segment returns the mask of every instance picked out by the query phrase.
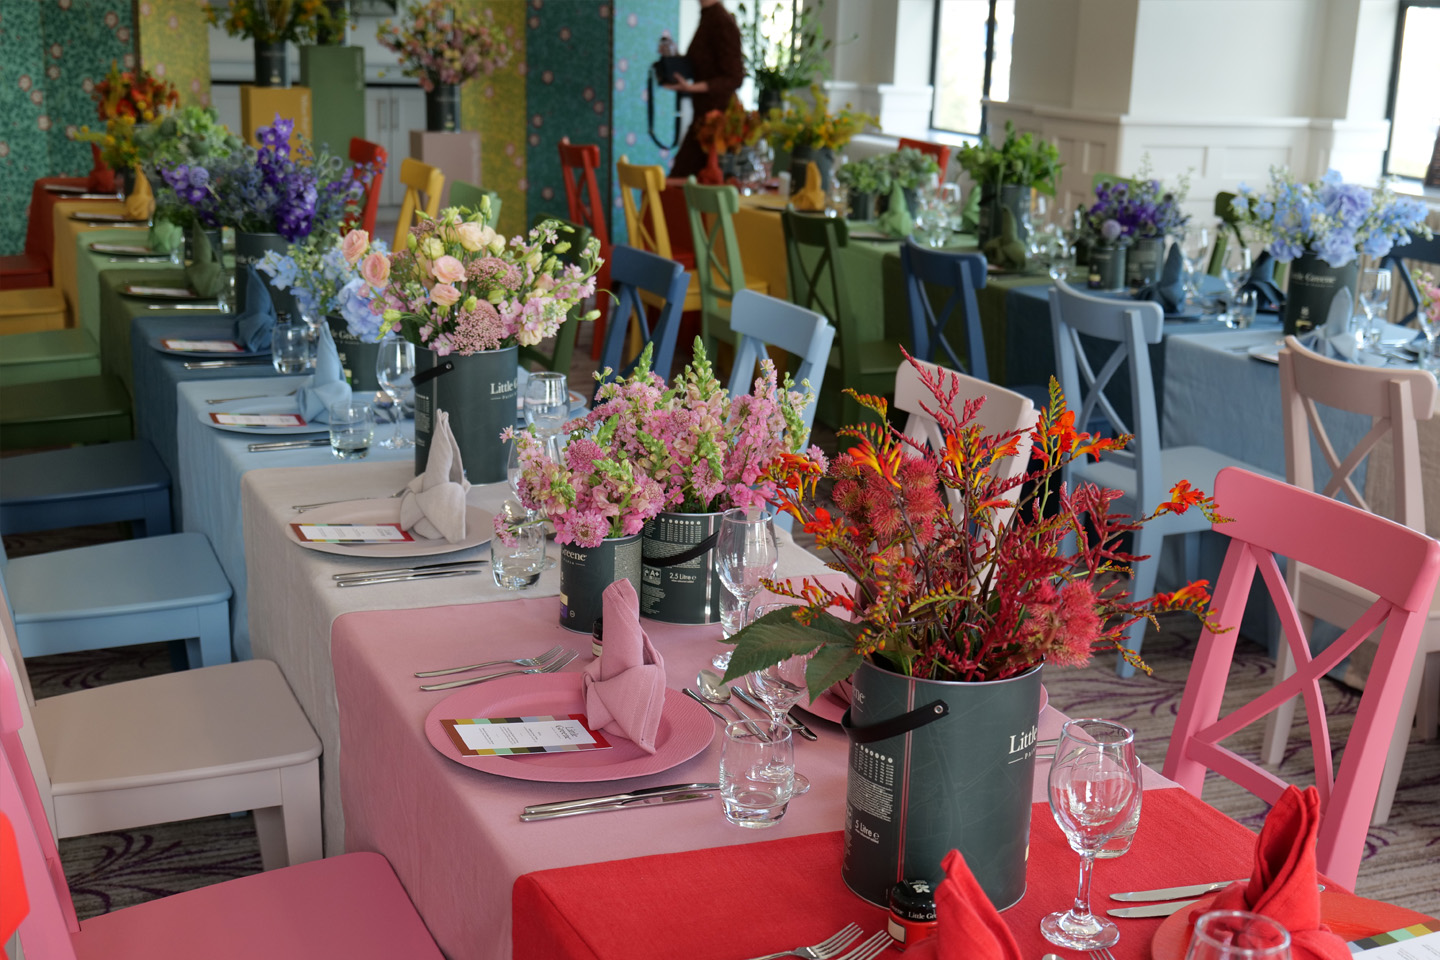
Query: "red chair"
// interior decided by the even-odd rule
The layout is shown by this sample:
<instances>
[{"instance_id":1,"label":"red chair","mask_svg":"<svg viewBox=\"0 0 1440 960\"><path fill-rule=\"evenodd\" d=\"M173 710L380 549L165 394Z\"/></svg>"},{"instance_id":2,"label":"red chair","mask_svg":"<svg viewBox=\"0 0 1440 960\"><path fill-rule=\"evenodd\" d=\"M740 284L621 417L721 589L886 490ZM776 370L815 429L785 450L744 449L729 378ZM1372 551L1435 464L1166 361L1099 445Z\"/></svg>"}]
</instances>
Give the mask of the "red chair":
<instances>
[{"instance_id":1,"label":"red chair","mask_svg":"<svg viewBox=\"0 0 1440 960\"><path fill-rule=\"evenodd\" d=\"M910 148L915 149L934 157L939 165L939 178L941 182L945 181L946 174L951 151L949 146L931 142L900 137L898 145L899 149Z\"/></svg>"},{"instance_id":2,"label":"red chair","mask_svg":"<svg viewBox=\"0 0 1440 960\"><path fill-rule=\"evenodd\" d=\"M1214 525L1215 531L1231 539L1209 614L1217 629L1202 630L1162 772L1199 798L1208 768L1273 805L1289 784L1277 775L1220 743L1299 695L1304 697L1323 815L1316 842L1316 868L1348 889L1354 887L1389 748L1440 570L1440 542L1399 524L1313 492L1233 467L1220 471L1213 491L1220 510L1232 520ZM1295 673L1222 718L1220 713L1243 614L1257 570L1269 591L1296 663ZM1313 657L1293 600L1274 556L1278 554L1368 591L1376 599L1336 642ZM1319 680L1380 628L1384 631L1336 773Z\"/></svg>"},{"instance_id":3,"label":"red chair","mask_svg":"<svg viewBox=\"0 0 1440 960\"><path fill-rule=\"evenodd\" d=\"M610 290L610 270L611 240L606 224L605 209L596 175L600 161L600 147L594 144L572 145L567 137L562 137L558 147L561 164L561 174L567 200L569 221L578 226L586 226L600 243L599 256L605 261L596 278L596 291ZM604 338L604 310L595 322L591 356L598 361Z\"/></svg>"},{"instance_id":4,"label":"red chair","mask_svg":"<svg viewBox=\"0 0 1440 960\"><path fill-rule=\"evenodd\" d=\"M373 238L381 188L388 157L387 151L380 145L360 138L351 138L349 152L350 161L358 166L368 165L374 168L374 175L366 191L360 217L359 226ZM352 222L347 224L347 229L354 226Z\"/></svg>"}]
</instances>

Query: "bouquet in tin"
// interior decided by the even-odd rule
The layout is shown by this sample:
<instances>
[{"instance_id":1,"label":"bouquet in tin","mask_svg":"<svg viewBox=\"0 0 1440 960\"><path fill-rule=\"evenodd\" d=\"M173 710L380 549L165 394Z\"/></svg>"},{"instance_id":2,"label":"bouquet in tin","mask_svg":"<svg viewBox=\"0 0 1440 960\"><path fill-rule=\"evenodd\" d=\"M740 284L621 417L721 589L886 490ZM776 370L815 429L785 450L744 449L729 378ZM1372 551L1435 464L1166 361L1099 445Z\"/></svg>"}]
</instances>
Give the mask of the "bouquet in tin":
<instances>
[{"instance_id":1,"label":"bouquet in tin","mask_svg":"<svg viewBox=\"0 0 1440 960\"><path fill-rule=\"evenodd\" d=\"M339 313L346 321L349 332L360 339L379 340L382 318L371 309L370 285L366 275L382 270L388 246L378 239L372 243L366 230L353 229L341 237L335 233L313 234L302 242L291 246L285 254L270 249L255 266L270 278L271 287L292 293L302 316L308 319Z\"/></svg>"},{"instance_id":2,"label":"bouquet in tin","mask_svg":"<svg viewBox=\"0 0 1440 960\"><path fill-rule=\"evenodd\" d=\"M702 145L719 153L733 152L744 146L753 145L763 131L763 125L758 111L746 111L738 97L733 96L725 111L715 110L707 112L697 129L697 137Z\"/></svg>"},{"instance_id":3,"label":"bouquet in tin","mask_svg":"<svg viewBox=\"0 0 1440 960\"><path fill-rule=\"evenodd\" d=\"M135 167L146 161L148 156L137 139L137 130L161 118L179 104L179 93L173 85L143 69L121 72L113 61L109 72L90 92L96 104L98 117L105 125L103 131L92 131L84 125L76 136L78 140L96 142L100 147L101 159L110 167L117 170Z\"/></svg>"},{"instance_id":4,"label":"bouquet in tin","mask_svg":"<svg viewBox=\"0 0 1440 960\"><path fill-rule=\"evenodd\" d=\"M854 445L827 464L823 457L782 454L767 471L779 505L833 555L832 568L849 574L854 586L833 590L812 579L766 583L767 588L799 605L767 614L739 632L726 678L731 680L793 656L811 654L806 679L812 698L851 674L864 658L904 675L935 680L981 682L1017 676L1040 664L1083 665L1097 651L1116 649L1139 668L1149 669L1120 645L1127 626L1165 611L1182 610L1205 615L1209 582L1201 581L1138 602L1127 598L1125 576L1136 557L1121 551L1121 537L1159 515L1198 509L1217 521L1215 501L1181 480L1148 516L1137 518L1110 512L1120 492L1085 483L1069 490L1056 475L1075 459L1123 450L1131 437L1106 438L1080 432L1054 379L1047 406L1032 429L987 435L974 420L984 398L955 405L960 382L953 372L918 368L935 402L922 407L938 426L944 443L933 448L884 422L888 406L883 398L851 394L881 420L840 430ZM821 480L829 481L834 512L816 497ZM1027 471L1002 470L1011 457L1027 457Z\"/></svg>"},{"instance_id":5,"label":"bouquet in tin","mask_svg":"<svg viewBox=\"0 0 1440 960\"><path fill-rule=\"evenodd\" d=\"M347 19L343 9L338 9L322 0L229 0L225 3L214 0L205 0L202 7L210 24L222 27L230 36L257 40L263 43L291 42L312 43L329 34L335 34L344 28Z\"/></svg>"},{"instance_id":6,"label":"bouquet in tin","mask_svg":"<svg viewBox=\"0 0 1440 960\"><path fill-rule=\"evenodd\" d=\"M1091 234L1113 242L1121 240L1158 239L1181 234L1189 218L1180 207L1189 192L1189 174L1178 177L1176 188L1169 189L1158 179L1150 176L1148 156L1134 178L1100 183L1095 187L1096 201L1085 213L1086 224ZM1115 226L1106 229L1107 221L1113 221Z\"/></svg>"},{"instance_id":7,"label":"bouquet in tin","mask_svg":"<svg viewBox=\"0 0 1440 960\"><path fill-rule=\"evenodd\" d=\"M416 78L427 93L433 91L437 85L459 85L480 73L491 73L507 65L511 57L511 48L504 35L495 27L493 14L476 3L456 3L451 0L430 0L411 4L405 12L410 20L404 27L386 19L377 30L377 39L382 46L398 55L405 75Z\"/></svg>"}]
</instances>

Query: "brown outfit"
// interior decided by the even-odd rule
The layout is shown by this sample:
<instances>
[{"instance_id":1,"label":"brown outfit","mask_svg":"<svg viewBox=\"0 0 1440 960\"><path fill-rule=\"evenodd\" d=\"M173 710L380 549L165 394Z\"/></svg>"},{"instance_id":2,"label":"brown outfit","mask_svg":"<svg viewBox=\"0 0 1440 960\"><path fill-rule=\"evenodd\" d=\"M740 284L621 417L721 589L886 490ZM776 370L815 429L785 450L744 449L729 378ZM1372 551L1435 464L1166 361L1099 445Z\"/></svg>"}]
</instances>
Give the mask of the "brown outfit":
<instances>
[{"instance_id":1,"label":"brown outfit","mask_svg":"<svg viewBox=\"0 0 1440 960\"><path fill-rule=\"evenodd\" d=\"M740 31L733 17L720 2L702 8L699 24L686 52L694 72L693 81L707 83L707 92L690 95L694 109L693 118L676 155L670 173L671 177L684 177L700 172L707 163L707 154L697 139L697 127L709 111L726 109L745 77Z\"/></svg>"}]
</instances>

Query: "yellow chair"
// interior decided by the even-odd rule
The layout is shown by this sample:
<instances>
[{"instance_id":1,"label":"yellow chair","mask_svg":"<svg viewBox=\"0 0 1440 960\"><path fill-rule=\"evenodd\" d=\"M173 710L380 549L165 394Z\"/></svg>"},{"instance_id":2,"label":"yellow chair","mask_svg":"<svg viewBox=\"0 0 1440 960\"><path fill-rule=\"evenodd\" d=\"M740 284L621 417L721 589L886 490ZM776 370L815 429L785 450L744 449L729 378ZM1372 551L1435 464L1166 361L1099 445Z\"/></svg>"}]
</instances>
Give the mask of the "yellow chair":
<instances>
[{"instance_id":1,"label":"yellow chair","mask_svg":"<svg viewBox=\"0 0 1440 960\"><path fill-rule=\"evenodd\" d=\"M415 213L421 202L421 193L425 196L424 212L431 217L438 215L440 200L446 179L439 168L405 157L400 166L400 180L406 189L401 207L392 249L404 249L404 244L414 218Z\"/></svg>"},{"instance_id":2,"label":"yellow chair","mask_svg":"<svg viewBox=\"0 0 1440 960\"><path fill-rule=\"evenodd\" d=\"M620 186L629 245L681 263L692 274L683 307L684 312L700 310L702 306L701 293L693 257L674 256L660 193L665 187L664 169L658 165L630 165L627 156L621 156L617 164L617 174ZM659 305L659 301L646 292L641 295L647 304Z\"/></svg>"},{"instance_id":3,"label":"yellow chair","mask_svg":"<svg viewBox=\"0 0 1440 960\"><path fill-rule=\"evenodd\" d=\"M64 329L66 325L66 307L62 292L58 287L35 287L0 291L0 334L15 334Z\"/></svg>"}]
</instances>

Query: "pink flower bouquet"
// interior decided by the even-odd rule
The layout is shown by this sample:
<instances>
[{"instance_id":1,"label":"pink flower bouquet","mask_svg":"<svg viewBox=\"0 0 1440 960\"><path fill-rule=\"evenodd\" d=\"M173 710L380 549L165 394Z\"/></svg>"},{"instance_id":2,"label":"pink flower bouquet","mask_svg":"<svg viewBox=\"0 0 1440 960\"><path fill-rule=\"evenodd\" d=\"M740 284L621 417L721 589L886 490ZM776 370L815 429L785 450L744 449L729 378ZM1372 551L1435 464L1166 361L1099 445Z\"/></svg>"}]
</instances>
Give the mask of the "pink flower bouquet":
<instances>
[{"instance_id":1,"label":"pink flower bouquet","mask_svg":"<svg viewBox=\"0 0 1440 960\"><path fill-rule=\"evenodd\" d=\"M456 3L451 0L430 0L422 3L413 3L405 10L410 22L405 27L387 19L377 30L377 39L382 46L398 55L407 76L415 77L428 94L438 85L459 85L480 73L490 73L509 64L511 49L504 36L495 28L493 14L472 2Z\"/></svg>"}]
</instances>

